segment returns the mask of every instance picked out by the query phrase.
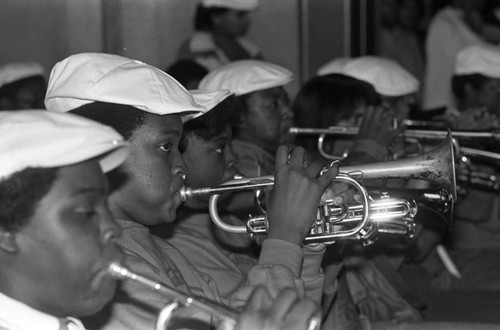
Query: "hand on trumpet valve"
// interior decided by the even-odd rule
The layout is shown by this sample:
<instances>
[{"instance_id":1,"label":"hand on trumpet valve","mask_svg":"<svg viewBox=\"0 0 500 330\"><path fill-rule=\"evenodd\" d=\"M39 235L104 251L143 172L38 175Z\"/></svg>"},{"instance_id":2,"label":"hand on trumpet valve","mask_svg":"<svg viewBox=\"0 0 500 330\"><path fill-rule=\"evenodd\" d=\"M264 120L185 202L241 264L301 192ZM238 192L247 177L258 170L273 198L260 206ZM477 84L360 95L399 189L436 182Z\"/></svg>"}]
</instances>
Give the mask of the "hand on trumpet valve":
<instances>
[{"instance_id":1,"label":"hand on trumpet valve","mask_svg":"<svg viewBox=\"0 0 500 330\"><path fill-rule=\"evenodd\" d=\"M395 128L394 121L394 114L389 108L382 106L372 106L367 108L365 115L358 134L358 139L368 139L376 142L380 145L386 147L390 146L403 129L401 126Z\"/></svg>"},{"instance_id":2,"label":"hand on trumpet valve","mask_svg":"<svg viewBox=\"0 0 500 330\"><path fill-rule=\"evenodd\" d=\"M309 162L304 148L300 147L280 146L277 151L276 158L274 186L267 195L267 215L269 222L268 238L275 238L285 240L295 244L301 245L314 220L322 194L338 173L338 166L332 166L322 173L323 163L317 160Z\"/></svg>"},{"instance_id":3,"label":"hand on trumpet valve","mask_svg":"<svg viewBox=\"0 0 500 330\"><path fill-rule=\"evenodd\" d=\"M307 299L300 299L295 289L289 288L282 290L274 301L272 300L264 287L257 287L253 293L245 309L239 318L235 330L251 330L255 329L266 330L302 330L304 329L311 330L320 329L321 317L319 306L312 301Z\"/></svg>"}]
</instances>

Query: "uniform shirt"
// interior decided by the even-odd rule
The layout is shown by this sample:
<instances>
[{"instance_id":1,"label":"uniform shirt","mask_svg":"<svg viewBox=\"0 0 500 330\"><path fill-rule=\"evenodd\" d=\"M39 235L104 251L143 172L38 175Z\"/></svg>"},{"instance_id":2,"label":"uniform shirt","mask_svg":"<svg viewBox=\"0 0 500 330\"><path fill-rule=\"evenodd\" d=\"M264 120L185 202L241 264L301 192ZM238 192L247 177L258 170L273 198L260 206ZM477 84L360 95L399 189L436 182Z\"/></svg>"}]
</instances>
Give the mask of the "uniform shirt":
<instances>
[{"instance_id":1,"label":"uniform shirt","mask_svg":"<svg viewBox=\"0 0 500 330\"><path fill-rule=\"evenodd\" d=\"M274 239L267 239L263 241L260 257L252 257L250 253L244 253L249 243L247 234L214 235L214 227L208 213L193 213L172 225L172 235L167 239L171 244L188 255L191 263L198 268L210 269L211 274L217 274L214 278L222 296L235 298L233 292L248 281L256 281L265 285L274 295L281 289L292 285L304 292L306 296L320 304L323 287L324 277L321 267L321 262L325 249L324 245L313 248L307 246L302 249L296 245L285 241ZM262 272L261 265L273 266L275 270ZM258 273L266 273L272 277L257 279L262 275ZM226 216L226 223L235 224L236 221L228 221Z\"/></svg>"},{"instance_id":2,"label":"uniform shirt","mask_svg":"<svg viewBox=\"0 0 500 330\"><path fill-rule=\"evenodd\" d=\"M296 287L299 292L304 293L304 283L299 279L302 257L302 250L292 244L279 240L265 240L263 251L257 264L250 270L246 277L241 275L238 268L222 258L220 249L211 245L201 246L196 238L178 248L162 238L150 234L149 228L131 221L117 220L123 231L119 242L126 254L126 265L133 271L169 286L192 297L196 296L237 309L242 309L256 286L264 285L272 293L277 293L282 287ZM84 321L87 327L93 329L125 330L130 329L153 329L159 312L170 299L156 291L131 281L124 281L111 304L101 312ZM197 323L196 329L211 329L212 317L187 307L175 315L182 315ZM203 249L208 262L204 265L198 263L198 257L192 253ZM216 262L220 259L224 264L217 264L220 268L210 269L209 265ZM319 286L323 283L321 278ZM235 281L234 275L238 275Z\"/></svg>"},{"instance_id":3,"label":"uniform shirt","mask_svg":"<svg viewBox=\"0 0 500 330\"><path fill-rule=\"evenodd\" d=\"M238 139L233 139L232 144L232 149L238 160L237 171L247 177L253 177L257 176L270 175L274 173L275 165L275 156L258 146L252 143Z\"/></svg>"},{"instance_id":4,"label":"uniform shirt","mask_svg":"<svg viewBox=\"0 0 500 330\"><path fill-rule=\"evenodd\" d=\"M69 318L62 320L34 309L25 304L0 293L0 330L59 330L65 328L61 328L61 322L67 323L67 328L70 330L83 330L85 329L79 320L73 318Z\"/></svg>"},{"instance_id":5,"label":"uniform shirt","mask_svg":"<svg viewBox=\"0 0 500 330\"><path fill-rule=\"evenodd\" d=\"M181 47L178 53L178 59L192 59L204 67L209 71L211 71L223 65L230 63L231 61L227 56L222 49L217 46L211 33L199 31L193 34ZM256 59L260 57L260 50L256 45L246 38L239 38L235 41L248 53L248 59Z\"/></svg>"}]
</instances>

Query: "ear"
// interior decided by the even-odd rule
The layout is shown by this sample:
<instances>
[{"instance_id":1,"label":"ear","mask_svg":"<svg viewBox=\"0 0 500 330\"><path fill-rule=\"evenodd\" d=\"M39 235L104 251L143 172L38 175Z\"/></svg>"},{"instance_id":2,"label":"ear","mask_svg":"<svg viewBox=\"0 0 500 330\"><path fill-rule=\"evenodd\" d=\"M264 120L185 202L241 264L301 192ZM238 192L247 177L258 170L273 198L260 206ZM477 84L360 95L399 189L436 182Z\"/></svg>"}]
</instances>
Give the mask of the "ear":
<instances>
[{"instance_id":1,"label":"ear","mask_svg":"<svg viewBox=\"0 0 500 330\"><path fill-rule=\"evenodd\" d=\"M19 247L16 241L16 233L0 228L0 250L4 251L5 252L14 254L18 252L19 251Z\"/></svg>"}]
</instances>

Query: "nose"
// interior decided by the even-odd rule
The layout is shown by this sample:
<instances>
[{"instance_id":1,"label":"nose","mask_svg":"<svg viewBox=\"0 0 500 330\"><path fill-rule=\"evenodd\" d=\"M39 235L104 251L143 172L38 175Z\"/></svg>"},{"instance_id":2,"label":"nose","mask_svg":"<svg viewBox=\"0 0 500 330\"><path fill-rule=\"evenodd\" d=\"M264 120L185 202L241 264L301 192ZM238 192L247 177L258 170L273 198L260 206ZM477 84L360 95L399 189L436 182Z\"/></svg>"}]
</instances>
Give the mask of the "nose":
<instances>
[{"instance_id":1,"label":"nose","mask_svg":"<svg viewBox=\"0 0 500 330\"><path fill-rule=\"evenodd\" d=\"M102 241L104 245L114 242L116 242L119 237L121 237L122 232L121 228L112 215L110 210L106 207L102 221L101 232Z\"/></svg>"},{"instance_id":2,"label":"nose","mask_svg":"<svg viewBox=\"0 0 500 330\"><path fill-rule=\"evenodd\" d=\"M174 161L173 159L172 174L175 175L179 175L184 181L186 177L186 167L181 155L180 152L175 152Z\"/></svg>"},{"instance_id":3,"label":"nose","mask_svg":"<svg viewBox=\"0 0 500 330\"><path fill-rule=\"evenodd\" d=\"M230 144L226 146L224 154L225 158L226 167L229 169L233 169L238 163L238 159L234 153Z\"/></svg>"}]
</instances>

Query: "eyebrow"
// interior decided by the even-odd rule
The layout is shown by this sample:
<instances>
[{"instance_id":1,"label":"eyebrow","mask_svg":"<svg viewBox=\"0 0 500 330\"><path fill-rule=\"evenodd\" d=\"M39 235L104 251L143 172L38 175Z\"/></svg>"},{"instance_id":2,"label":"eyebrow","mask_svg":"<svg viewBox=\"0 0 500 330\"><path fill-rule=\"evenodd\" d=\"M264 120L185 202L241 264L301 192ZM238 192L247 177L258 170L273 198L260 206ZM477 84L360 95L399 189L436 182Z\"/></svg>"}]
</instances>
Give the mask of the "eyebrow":
<instances>
[{"instance_id":1,"label":"eyebrow","mask_svg":"<svg viewBox=\"0 0 500 330\"><path fill-rule=\"evenodd\" d=\"M164 135L169 135L180 136L180 132L178 130L172 129L166 129L160 132L160 133Z\"/></svg>"},{"instance_id":2,"label":"eyebrow","mask_svg":"<svg viewBox=\"0 0 500 330\"><path fill-rule=\"evenodd\" d=\"M69 196L73 197L81 195L90 194L95 194L106 195L108 191L103 187L81 187L83 188L79 188L71 193L70 194Z\"/></svg>"}]
</instances>

